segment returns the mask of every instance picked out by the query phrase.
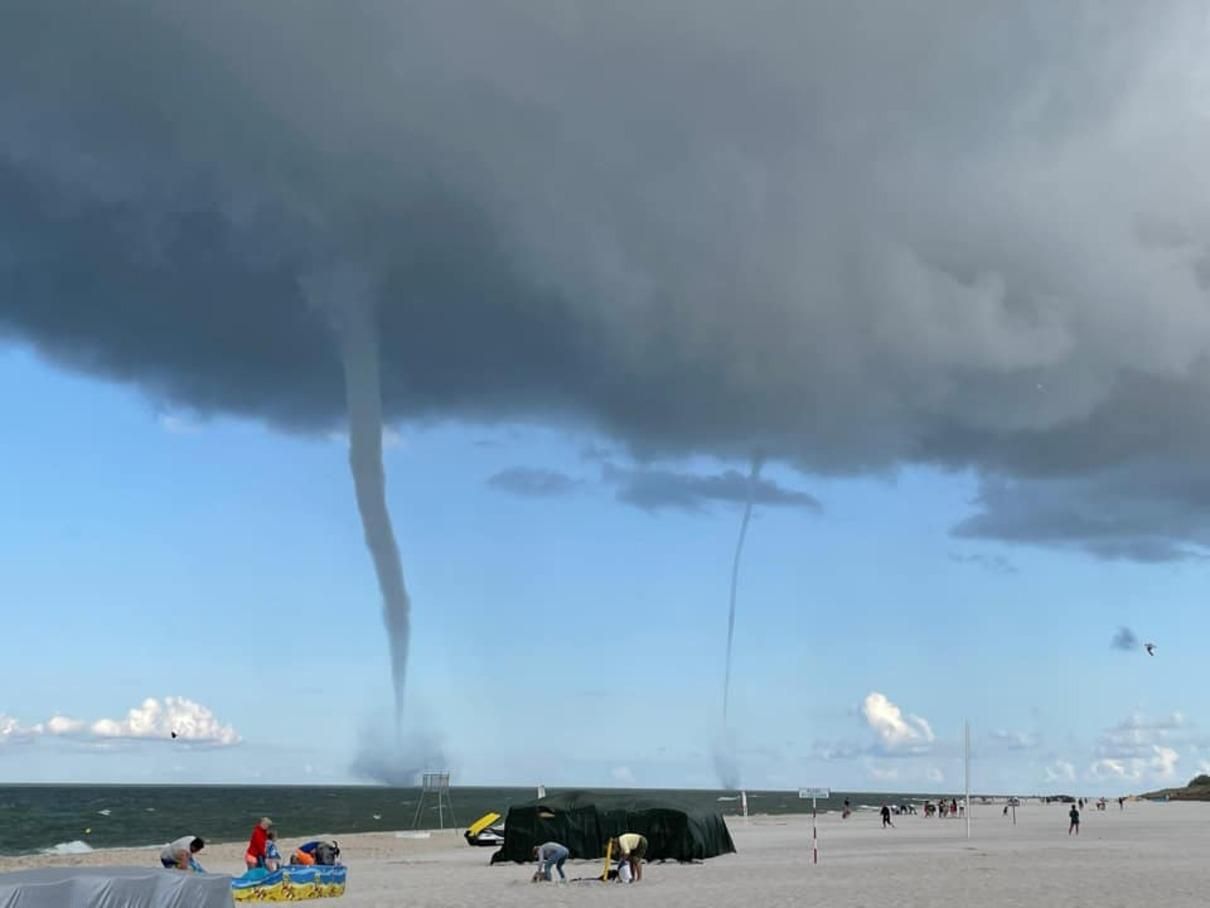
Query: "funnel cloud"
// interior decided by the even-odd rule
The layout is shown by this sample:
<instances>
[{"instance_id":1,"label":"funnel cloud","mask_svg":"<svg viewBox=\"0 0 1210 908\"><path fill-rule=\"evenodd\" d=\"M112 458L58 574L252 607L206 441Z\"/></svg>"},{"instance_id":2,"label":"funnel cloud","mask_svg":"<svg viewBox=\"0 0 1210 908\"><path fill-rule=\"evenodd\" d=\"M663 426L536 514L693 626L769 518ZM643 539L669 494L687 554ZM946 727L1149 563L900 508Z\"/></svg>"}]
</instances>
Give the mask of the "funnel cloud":
<instances>
[{"instance_id":1,"label":"funnel cloud","mask_svg":"<svg viewBox=\"0 0 1210 908\"><path fill-rule=\"evenodd\" d=\"M745 504L732 565L726 644L723 698L723 722L725 728L728 721L733 642L739 570L753 505L753 493L759 478L761 463L760 457L753 457L748 483L748 496Z\"/></svg>"},{"instance_id":2,"label":"funnel cloud","mask_svg":"<svg viewBox=\"0 0 1210 908\"><path fill-rule=\"evenodd\" d=\"M402 726L410 633L410 602L404 581L402 564L387 505L383 451L379 355L375 324L376 315L369 277L360 269L346 268L308 277L303 285L310 301L332 319L344 369L349 431L349 462L354 484L357 505L382 596L383 618L388 637L397 735Z\"/></svg>"}]
</instances>

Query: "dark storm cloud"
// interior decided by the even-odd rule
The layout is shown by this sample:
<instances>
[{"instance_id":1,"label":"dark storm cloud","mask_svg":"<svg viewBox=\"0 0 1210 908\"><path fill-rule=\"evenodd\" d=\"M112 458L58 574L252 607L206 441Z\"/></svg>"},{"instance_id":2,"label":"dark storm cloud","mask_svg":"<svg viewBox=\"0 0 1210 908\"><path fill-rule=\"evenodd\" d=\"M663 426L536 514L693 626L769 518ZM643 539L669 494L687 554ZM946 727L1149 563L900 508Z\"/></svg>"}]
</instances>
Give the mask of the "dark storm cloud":
<instances>
[{"instance_id":1,"label":"dark storm cloud","mask_svg":"<svg viewBox=\"0 0 1210 908\"><path fill-rule=\"evenodd\" d=\"M1060 478L991 479L984 482L973 513L953 530L960 537L983 538L1081 549L1104 559L1155 562L1202 559L1210 543L1210 473L1199 465L1192 466L1151 458L1128 466L1094 471L1085 475Z\"/></svg>"},{"instance_id":2,"label":"dark storm cloud","mask_svg":"<svg viewBox=\"0 0 1210 908\"><path fill-rule=\"evenodd\" d=\"M576 490L581 482L559 471L541 468L513 467L498 472L487 479L488 486L496 490L523 497L539 498L564 496Z\"/></svg>"},{"instance_id":3,"label":"dark storm cloud","mask_svg":"<svg viewBox=\"0 0 1210 908\"><path fill-rule=\"evenodd\" d=\"M746 504L750 501L755 505L798 508L813 511L821 510L819 502L808 493L785 488L773 480L748 476L732 469L718 474L697 474L650 468L627 469L606 463L602 471L603 481L616 486L617 500L650 511L673 509L696 511L716 502Z\"/></svg>"},{"instance_id":4,"label":"dark storm cloud","mask_svg":"<svg viewBox=\"0 0 1210 908\"><path fill-rule=\"evenodd\" d=\"M1210 123L1204 115L1205 22L1197 3L835 4L522 0L328 4L305 0L182 4L12 1L0 16L0 332L71 367L140 387L163 406L251 415L288 430L326 430L342 421L342 366L328 325L299 289L301 278L348 261L374 274L385 415L391 419L544 420L596 429L642 457L706 454L744 462L754 447L808 471L852 474L911 462L974 470L987 488L961 535L1080 548L1109 558L1176 559L1206 547L1210 531L1195 505L1161 491L1173 470L1194 488L1207 484L1210 459L1210 192L1201 176L1210 148Z\"/></svg>"}]
</instances>

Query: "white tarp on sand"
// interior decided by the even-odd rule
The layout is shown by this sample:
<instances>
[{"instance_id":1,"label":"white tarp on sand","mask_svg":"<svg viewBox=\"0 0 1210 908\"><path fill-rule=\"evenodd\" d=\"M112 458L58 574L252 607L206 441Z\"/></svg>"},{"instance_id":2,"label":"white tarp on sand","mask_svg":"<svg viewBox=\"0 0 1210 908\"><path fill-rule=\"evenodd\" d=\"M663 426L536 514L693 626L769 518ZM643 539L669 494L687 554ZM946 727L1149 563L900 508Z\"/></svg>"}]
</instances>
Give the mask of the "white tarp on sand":
<instances>
[{"instance_id":1,"label":"white tarp on sand","mask_svg":"<svg viewBox=\"0 0 1210 908\"><path fill-rule=\"evenodd\" d=\"M136 908L230 908L233 904L229 875L197 874L157 868L127 867L73 867L24 871L0 875L0 908Z\"/></svg>"}]
</instances>

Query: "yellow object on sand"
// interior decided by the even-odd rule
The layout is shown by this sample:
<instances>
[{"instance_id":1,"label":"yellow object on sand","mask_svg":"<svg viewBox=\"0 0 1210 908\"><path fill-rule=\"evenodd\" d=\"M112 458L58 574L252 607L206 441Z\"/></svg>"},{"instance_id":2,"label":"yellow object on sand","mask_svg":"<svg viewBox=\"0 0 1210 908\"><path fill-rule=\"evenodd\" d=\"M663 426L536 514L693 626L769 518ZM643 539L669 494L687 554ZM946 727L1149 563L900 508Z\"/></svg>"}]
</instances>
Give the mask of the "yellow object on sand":
<instances>
[{"instance_id":1,"label":"yellow object on sand","mask_svg":"<svg viewBox=\"0 0 1210 908\"><path fill-rule=\"evenodd\" d=\"M500 814L493 812L489 812L470 825L466 831L466 835L471 837L475 836L496 822L501 818Z\"/></svg>"}]
</instances>

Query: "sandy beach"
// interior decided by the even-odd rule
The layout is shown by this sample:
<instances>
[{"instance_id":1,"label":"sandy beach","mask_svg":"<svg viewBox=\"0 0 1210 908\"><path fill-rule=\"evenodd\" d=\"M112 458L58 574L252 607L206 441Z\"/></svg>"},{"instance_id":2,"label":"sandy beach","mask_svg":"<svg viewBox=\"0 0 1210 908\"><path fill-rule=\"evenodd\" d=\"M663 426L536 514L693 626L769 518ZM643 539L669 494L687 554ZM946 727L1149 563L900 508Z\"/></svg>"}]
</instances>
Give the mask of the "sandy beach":
<instances>
[{"instance_id":1,"label":"sandy beach","mask_svg":"<svg viewBox=\"0 0 1210 908\"><path fill-rule=\"evenodd\" d=\"M1128 803L1126 810L1085 811L1081 836L1067 836L1066 805L1027 804L1017 810L1017 824L1002 816L1002 806L975 806L972 820L973 838L966 841L964 821L901 817L895 830L882 830L876 814L864 812L844 821L837 814L819 817L820 864L811 865L810 817L758 817L730 822L738 853L695 865L653 864L637 886L582 880L599 874L600 862L571 862L566 866L572 882L565 886L529 883L532 866L488 865L491 849L471 849L455 831L433 832L427 839L380 834L340 837L350 875L347 895L337 903L350 908L407 904L416 906L621 904L662 906L753 905L766 908L816 903L834 906L1051 906L1111 908L1155 902L1168 906L1204 904L1205 856L1210 850L1210 803ZM84 864L147 864L157 859L154 850L116 849L71 856L33 856L0 859L0 872L37 866ZM209 846L203 856L208 870L237 871L243 843Z\"/></svg>"}]
</instances>

